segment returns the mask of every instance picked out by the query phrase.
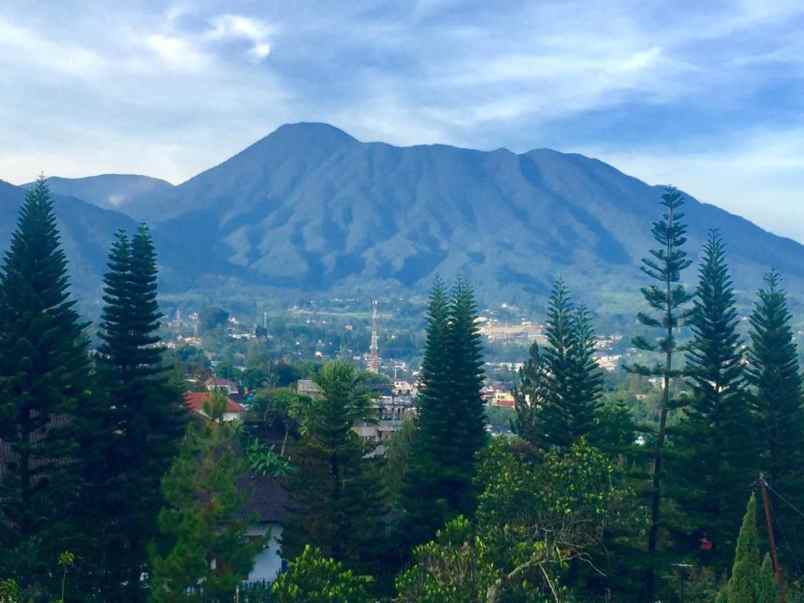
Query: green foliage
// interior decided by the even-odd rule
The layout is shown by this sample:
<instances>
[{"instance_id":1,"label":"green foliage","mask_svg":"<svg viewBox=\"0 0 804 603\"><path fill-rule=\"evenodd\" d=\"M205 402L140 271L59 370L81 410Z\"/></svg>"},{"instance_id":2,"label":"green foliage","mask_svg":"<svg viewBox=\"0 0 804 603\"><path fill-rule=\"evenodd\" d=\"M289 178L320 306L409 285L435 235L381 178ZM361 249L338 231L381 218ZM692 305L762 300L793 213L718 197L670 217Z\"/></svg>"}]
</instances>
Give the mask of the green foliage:
<instances>
[{"instance_id":1,"label":"green foliage","mask_svg":"<svg viewBox=\"0 0 804 603\"><path fill-rule=\"evenodd\" d=\"M411 544L419 544L432 537L445 522L460 514L471 514L474 510L476 493L472 483L476 453L486 442L484 406L480 393L483 381L482 347L477 322L477 310L472 291L468 284L459 279L449 296L443 283L438 279L432 291L428 310L426 347L421 372L417 419L404 491L403 504L406 514L405 533Z\"/></svg>"},{"instance_id":2,"label":"green foliage","mask_svg":"<svg viewBox=\"0 0 804 603\"><path fill-rule=\"evenodd\" d=\"M643 596L644 600L654 600L656 591L656 552L658 547L663 494L664 448L668 416L675 404L671 396L674 381L685 373L674 366L674 360L680 347L677 337L680 328L693 311L687 306L693 297L680 282L682 272L691 265L684 247L687 241L687 227L683 220L684 215L681 211L684 204L682 193L671 187L667 187L660 203L664 212L660 219L653 223L651 233L658 247L650 250L650 257L643 258L641 270L653 282L642 290L643 296L653 314L638 312L637 319L645 328L658 330L660 334L653 341L643 337L634 338L633 344L637 349L647 353L658 353L661 359L652 366L637 364L626 368L635 374L662 379L662 396L653 450L651 483L648 492L650 499L651 522L647 545L648 553Z\"/></svg>"},{"instance_id":3,"label":"green foliage","mask_svg":"<svg viewBox=\"0 0 804 603\"><path fill-rule=\"evenodd\" d=\"M760 552L760 542L757 527L757 516L756 497L753 493L749 500L738 537L731 577L720 593L719 598L719 603L774 603L778 598L778 593L774 584L771 566L768 557L763 564Z\"/></svg>"},{"instance_id":4,"label":"green foliage","mask_svg":"<svg viewBox=\"0 0 804 603\"><path fill-rule=\"evenodd\" d=\"M373 580L370 576L356 575L350 570L344 568L342 564L335 560L324 556L319 549L307 545L299 556L289 562L288 570L280 575L273 584L272 593L278 603L370 603L375 600L369 595Z\"/></svg>"},{"instance_id":5,"label":"green foliage","mask_svg":"<svg viewBox=\"0 0 804 603\"><path fill-rule=\"evenodd\" d=\"M670 474L668 491L682 512L675 529L680 548L685 553L697 553L698 563L714 565L721 574L727 571L736 542L738 522L743 512L742 497L746 487L756 476L755 452L750 435L754 430L744 386L742 343L737 331L739 321L731 279L729 275L724 246L718 234L714 231L705 245L690 324L693 336L687 350L688 385L691 392L684 416L673 431L674 456L669 459ZM714 543L712 550L701 550L700 541L704 536Z\"/></svg>"},{"instance_id":6,"label":"green foliage","mask_svg":"<svg viewBox=\"0 0 804 603\"><path fill-rule=\"evenodd\" d=\"M21 591L15 579L4 579L0 581L0 603L21 603L22 599Z\"/></svg>"},{"instance_id":7,"label":"green foliage","mask_svg":"<svg viewBox=\"0 0 804 603\"><path fill-rule=\"evenodd\" d=\"M229 318L229 313L223 309L217 306L204 306L199 313L199 328L202 333L209 333L224 326L227 322Z\"/></svg>"},{"instance_id":8,"label":"green foliage","mask_svg":"<svg viewBox=\"0 0 804 603\"><path fill-rule=\"evenodd\" d=\"M791 314L779 273L772 272L767 275L765 288L759 291L759 298L750 317L751 331L747 377L752 390L752 405L757 417L761 468L772 488L789 500L804 501L804 400ZM804 529L804 520L788 506L779 506L776 514L777 524L788 534L801 534ZM791 538L792 556L801 559L804 555L804 538ZM782 533L777 533L777 538L783 537Z\"/></svg>"},{"instance_id":9,"label":"green foliage","mask_svg":"<svg viewBox=\"0 0 804 603\"><path fill-rule=\"evenodd\" d=\"M275 446L268 447L256 439L252 439L245 452L247 461L250 471L254 474L262 476L282 477L286 477L292 472L292 466L289 460L274 451Z\"/></svg>"},{"instance_id":10,"label":"green foliage","mask_svg":"<svg viewBox=\"0 0 804 603\"><path fill-rule=\"evenodd\" d=\"M543 361L542 373L533 376L544 381L544 386L533 385L537 397L535 404L535 415L536 444L545 448L557 447L565 450L580 437L593 437L600 405L600 398L602 390L602 375L594 356L596 340L589 312L584 307L576 307L565 284L559 279L555 283L549 304L545 332L548 344L542 349ZM537 398L542 388L543 392L542 399Z\"/></svg>"},{"instance_id":11,"label":"green foliage","mask_svg":"<svg viewBox=\"0 0 804 603\"><path fill-rule=\"evenodd\" d=\"M244 495L237 481L247 470L245 462L238 450L236 426L222 421L218 413L212 413L212 420L191 423L178 455L163 483L166 505L159 514L159 527L170 543L164 551L154 547L151 553L152 574L150 588L152 601L168 603L213 600L232 596L236 588L252 568L255 556L264 546L263 540L246 537L248 519L244 513Z\"/></svg>"},{"instance_id":12,"label":"green foliage","mask_svg":"<svg viewBox=\"0 0 804 603\"><path fill-rule=\"evenodd\" d=\"M109 255L108 270L104 278L104 302L98 336L101 342L97 355L97 388L90 404L85 407L78 425L81 456L81 496L76 513L85 519L87 528L78 551L83 557L96 559L81 588L86 592L98 589L103 599L143 600L140 576L146 569L148 543L158 535L157 515L162 504L161 481L177 451L187 421L181 395L166 372L158 333L162 316L157 303L157 271L155 250L148 229L143 224L131 239L123 232L118 232Z\"/></svg>"},{"instance_id":13,"label":"green foliage","mask_svg":"<svg viewBox=\"0 0 804 603\"><path fill-rule=\"evenodd\" d=\"M27 193L0 272L0 434L6 457L0 481L0 575L16 575L22 588L27 588L57 554L62 540L78 535L85 526L76 526L69 514L74 507L74 496L77 479L75 426L78 413L83 412L89 391L89 362L84 329L68 293L69 285L66 258L61 246L51 198L45 181L41 178Z\"/></svg>"},{"instance_id":14,"label":"green foliage","mask_svg":"<svg viewBox=\"0 0 804 603\"><path fill-rule=\"evenodd\" d=\"M282 544L283 554L290 558L301 555L306 545L311 544L347 567L363 573L379 572L382 550L385 546L384 495L375 467L376 459L365 457L368 451L352 428L355 422L371 417L369 393L362 388L360 376L350 364L337 361L325 364L316 380L323 393L321 399L313 400L306 431L291 453L294 464L299 469L291 474L287 484L291 502Z\"/></svg>"},{"instance_id":15,"label":"green foliage","mask_svg":"<svg viewBox=\"0 0 804 603\"><path fill-rule=\"evenodd\" d=\"M514 388L515 408L515 417L511 424L512 431L522 438L535 445L540 442L539 413L539 408L547 404L549 394L548 385L548 369L544 355L538 343L534 342L529 349L529 355L528 359L519 371L517 382Z\"/></svg>"}]
</instances>

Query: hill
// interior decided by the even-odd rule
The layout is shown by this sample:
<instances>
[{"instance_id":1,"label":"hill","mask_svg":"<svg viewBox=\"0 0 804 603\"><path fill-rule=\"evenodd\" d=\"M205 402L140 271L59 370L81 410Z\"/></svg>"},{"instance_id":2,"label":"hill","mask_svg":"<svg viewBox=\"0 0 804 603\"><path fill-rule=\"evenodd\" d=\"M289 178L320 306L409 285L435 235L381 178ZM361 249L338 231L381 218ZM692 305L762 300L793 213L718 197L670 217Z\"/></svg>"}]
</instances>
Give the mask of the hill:
<instances>
[{"instance_id":1,"label":"hill","mask_svg":"<svg viewBox=\"0 0 804 603\"><path fill-rule=\"evenodd\" d=\"M77 198L102 208L126 212L126 207L140 196L164 193L173 188L172 184L163 180L140 175L118 174L102 174L102 175L80 178L69 178L51 177L47 178L47 183L54 194ZM22 186L28 187L33 183L29 183Z\"/></svg>"},{"instance_id":2,"label":"hill","mask_svg":"<svg viewBox=\"0 0 804 603\"><path fill-rule=\"evenodd\" d=\"M165 292L213 291L218 298L261 289L276 294L391 294L424 292L436 274L449 278L462 272L477 284L483 299L540 304L555 276L562 275L598 313L611 313L633 304L643 280L638 263L652 245L649 224L656 218L662 189L637 180L596 159L544 149L517 154L503 148L489 152L438 145L399 147L377 142L363 143L329 124L303 123L283 126L231 158L175 187L163 183L129 196L120 209L136 219L151 221L159 250ZM760 284L762 275L772 266L784 272L790 292L804 300L804 246L767 232L744 219L689 197L686 208L690 231L690 251L697 252L710 228L719 228L728 244L736 284L745 301ZM145 181L133 176L129 187L117 187L111 175L70 181L54 180L54 191L70 190L99 201L117 191L133 191ZM93 214L82 204L81 223L99 240L112 236L109 221L129 220L118 213ZM82 260L87 271L99 265L96 261ZM96 253L80 248L82 258ZM690 269L686 279L693 281L696 273Z\"/></svg>"},{"instance_id":3,"label":"hill","mask_svg":"<svg viewBox=\"0 0 804 603\"><path fill-rule=\"evenodd\" d=\"M637 293L642 280L638 264L651 245L648 228L657 215L661 188L636 180L599 160L543 149L517 155L505 149L488 152L437 145L397 147L382 143L364 143L327 124L285 125L235 156L162 194L138 198L127 207L131 215L157 222L156 232L165 240L178 241L196 265L188 264L187 271L247 283L309 291L407 291L424 289L436 273L449 277L463 271L488 297L507 298L544 297L554 276L562 275L576 287L592 292L589 302L616 307L624 292ZM770 234L744 219L689 197L686 210L690 226L690 250L698 250L709 228L719 228L727 242L739 289L752 290L760 284L762 275L771 265L785 272L791 290L804 294L804 245Z\"/></svg>"}]
</instances>

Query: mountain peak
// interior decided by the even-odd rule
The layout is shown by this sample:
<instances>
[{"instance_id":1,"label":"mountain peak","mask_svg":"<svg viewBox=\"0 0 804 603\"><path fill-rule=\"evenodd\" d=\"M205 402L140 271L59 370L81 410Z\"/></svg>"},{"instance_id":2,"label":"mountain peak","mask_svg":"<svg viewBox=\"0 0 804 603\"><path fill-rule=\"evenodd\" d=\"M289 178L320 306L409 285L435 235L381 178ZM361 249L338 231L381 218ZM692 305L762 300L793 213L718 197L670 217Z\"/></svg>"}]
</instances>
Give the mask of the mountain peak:
<instances>
[{"instance_id":1,"label":"mountain peak","mask_svg":"<svg viewBox=\"0 0 804 603\"><path fill-rule=\"evenodd\" d=\"M353 143L359 141L344 131L330 124L322 122L295 122L281 125L261 141L265 141L280 139L284 141L288 139L309 141Z\"/></svg>"}]
</instances>

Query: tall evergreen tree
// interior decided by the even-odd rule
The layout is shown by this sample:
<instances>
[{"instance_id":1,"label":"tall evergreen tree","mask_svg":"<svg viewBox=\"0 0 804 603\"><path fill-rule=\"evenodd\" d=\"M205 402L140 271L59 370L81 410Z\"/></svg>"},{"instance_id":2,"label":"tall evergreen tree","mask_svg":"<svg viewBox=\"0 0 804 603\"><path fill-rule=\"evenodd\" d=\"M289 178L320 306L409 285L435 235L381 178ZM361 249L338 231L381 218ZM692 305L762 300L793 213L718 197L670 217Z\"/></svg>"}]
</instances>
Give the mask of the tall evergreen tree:
<instances>
[{"instance_id":1,"label":"tall evergreen tree","mask_svg":"<svg viewBox=\"0 0 804 603\"><path fill-rule=\"evenodd\" d=\"M59 547L64 547L68 537L65 511L74 493L75 478L74 415L85 399L88 391L89 363L84 329L70 296L67 260L61 246L50 193L44 179L40 178L26 195L0 274L0 446L6 450L0 476L0 563L25 585L31 581L39 564L54 565Z\"/></svg>"},{"instance_id":2,"label":"tall evergreen tree","mask_svg":"<svg viewBox=\"0 0 804 603\"><path fill-rule=\"evenodd\" d=\"M742 367L741 339L738 333L739 318L735 305L735 297L726 259L725 247L719 235L713 231L705 245L690 325L693 337L686 354L687 383L691 393L686 412L674 434L676 456L668 461L673 474L668 489L684 513L683 525L679 527L687 550L698 550L702 563L715 565L716 569L726 571L737 540L737 527L743 511L742 499L747 486L755 477L754 451L750 445L752 426ZM701 549L700 542L705 537L713 546Z\"/></svg>"},{"instance_id":3,"label":"tall evergreen tree","mask_svg":"<svg viewBox=\"0 0 804 603\"><path fill-rule=\"evenodd\" d=\"M352 428L356 421L369 418L369 392L360 384L360 377L352 366L342 361L335 361L324 366L316 380L322 391L322 399L314 400L303 437L291 457L298 469L291 475L288 486L291 500L290 515L282 539L283 554L289 559L301 554L307 544L317 547L326 555L356 571L375 575L381 571L380 562L383 554L385 509L383 488L373 465L377 459L367 458L367 449Z\"/></svg>"},{"instance_id":4,"label":"tall evergreen tree","mask_svg":"<svg viewBox=\"0 0 804 603\"><path fill-rule=\"evenodd\" d=\"M652 457L650 497L650 527L648 535L648 565L645 582L645 600L654 600L656 589L655 575L656 555L661 525L661 514L664 450L668 414L674 406L672 391L674 382L685 373L674 365L680 347L677 339L679 329L692 311L688 305L693 296L680 284L681 274L691 263L685 250L687 228L683 220L682 208L684 203L681 193L669 186L663 194L660 204L663 209L662 217L653 224L651 232L658 247L649 251L651 256L643 259L641 269L654 282L641 289L646 302L654 314L640 312L636 317L644 327L657 330L661 333L654 342L640 336L634 339L635 347L644 352L661 354L662 360L651 366L637 364L627 369L638 374L661 379L662 395Z\"/></svg>"},{"instance_id":5,"label":"tall evergreen tree","mask_svg":"<svg viewBox=\"0 0 804 603\"><path fill-rule=\"evenodd\" d=\"M411 545L421 543L429 539L446 521L449 511L446 505L447 495L445 482L445 472L451 471L451 466L444 461L450 457L451 441L451 429L449 405L451 390L449 356L449 307L448 294L443 282L437 279L431 292L428 310L425 352L421 367L415 431L413 435L408 469L403 490L403 505L406 517L404 531Z\"/></svg>"},{"instance_id":6,"label":"tall evergreen tree","mask_svg":"<svg viewBox=\"0 0 804 603\"><path fill-rule=\"evenodd\" d=\"M799 370L797 349L786 296L779 273L774 271L766 275L766 286L761 290L750 319L751 325L749 359L747 373L752 392L752 404L758 423L760 458L761 467L772 488L789 500L804 501L804 402L802 398L802 378ZM804 539L790 538L789 534L801 534L804 530L804 520L785 504L777 509L777 525L785 532L778 534L780 540L791 545L793 558L804 558Z\"/></svg>"},{"instance_id":7,"label":"tall evergreen tree","mask_svg":"<svg viewBox=\"0 0 804 603\"><path fill-rule=\"evenodd\" d=\"M101 341L97 357L98 393L86 416L81 442L83 453L82 507L87 514L99 517L89 545L100 553L96 566L98 588L106 601L137 601L145 597L140 578L146 568L148 544L158 535L157 514L162 505L161 481L177 451L186 420L181 394L170 381L162 360L158 332L161 317L157 302L157 268L154 248L148 229L143 225L131 239L124 233L118 233L110 253L107 273L104 279L104 302L99 333Z\"/></svg>"},{"instance_id":8,"label":"tall evergreen tree","mask_svg":"<svg viewBox=\"0 0 804 603\"><path fill-rule=\"evenodd\" d=\"M485 407L481 392L485 378L481 336L478 324L478 311L472 288L466 280L459 278L454 287L450 307L449 336L450 379L451 383L449 413L452 430L452 460L456 473L447 493L450 507L456 514L472 515L476 504L476 494L474 490L475 456L487 440Z\"/></svg>"},{"instance_id":9,"label":"tall evergreen tree","mask_svg":"<svg viewBox=\"0 0 804 603\"><path fill-rule=\"evenodd\" d=\"M602 386L602 375L594 357L595 345L595 336L588 311L582 307L576 307L564 282L559 279L555 284L550 298L546 324L547 345L543 349L546 379L546 394L544 402L537 408L537 427L540 445L546 448L568 449L578 438L594 434L596 416L599 411Z\"/></svg>"},{"instance_id":10,"label":"tall evergreen tree","mask_svg":"<svg viewBox=\"0 0 804 603\"><path fill-rule=\"evenodd\" d=\"M484 379L481 341L477 321L477 310L471 286L459 279L449 297L442 282L437 281L431 294L428 316L427 341L422 368L416 427L411 448L411 456L403 500L407 518L406 535L410 544L419 544L432 537L445 522L460 514L472 514L475 502L473 483L475 454L484 444L486 439L484 406L480 393Z\"/></svg>"}]
</instances>

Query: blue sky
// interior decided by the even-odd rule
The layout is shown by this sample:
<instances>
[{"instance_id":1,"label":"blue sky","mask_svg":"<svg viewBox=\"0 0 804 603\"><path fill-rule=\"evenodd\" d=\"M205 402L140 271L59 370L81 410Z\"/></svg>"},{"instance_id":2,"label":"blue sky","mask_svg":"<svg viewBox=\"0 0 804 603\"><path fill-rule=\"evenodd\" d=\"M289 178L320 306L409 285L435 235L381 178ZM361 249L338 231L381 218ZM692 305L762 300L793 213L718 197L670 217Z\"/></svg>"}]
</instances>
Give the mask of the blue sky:
<instances>
[{"instance_id":1,"label":"blue sky","mask_svg":"<svg viewBox=\"0 0 804 603\"><path fill-rule=\"evenodd\" d=\"M673 183L701 199L743 215L775 232L804 241L804 7L803 1L681 1L533 2L426 0L403 2L311 0L149 3L32 2L13 0L0 4L0 178L20 184L39 174L78 176L109 172L142 173L179 182L221 161L287 121L327 121L363 140L381 140L402 145L437 142L487 149L506 147L518 152L543 146L592 155L650 183Z\"/></svg>"}]
</instances>

